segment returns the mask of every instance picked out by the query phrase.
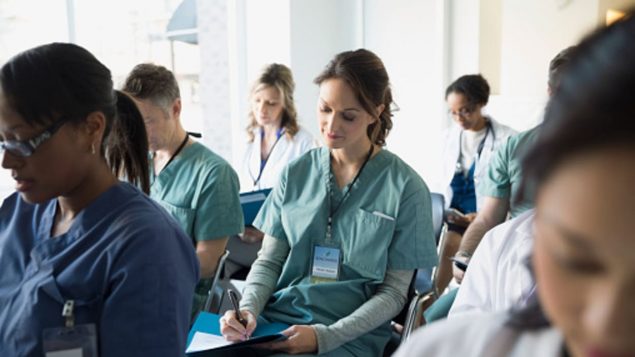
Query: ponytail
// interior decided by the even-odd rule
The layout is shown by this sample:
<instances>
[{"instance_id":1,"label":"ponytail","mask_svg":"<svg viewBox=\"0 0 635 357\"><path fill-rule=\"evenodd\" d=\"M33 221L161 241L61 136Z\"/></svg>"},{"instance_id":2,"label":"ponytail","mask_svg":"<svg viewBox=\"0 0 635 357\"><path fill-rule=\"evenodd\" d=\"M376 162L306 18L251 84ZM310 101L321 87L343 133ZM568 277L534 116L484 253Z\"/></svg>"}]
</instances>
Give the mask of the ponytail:
<instances>
[{"instance_id":1,"label":"ponytail","mask_svg":"<svg viewBox=\"0 0 635 357\"><path fill-rule=\"evenodd\" d=\"M118 177L124 177L131 183L140 188L144 192L148 195L150 191L148 153L149 147L145 128L142 116L133 100L127 95L120 91L116 91L116 104L117 112L112 123L111 128L104 141L105 149L105 157L114 174Z\"/></svg>"},{"instance_id":2,"label":"ponytail","mask_svg":"<svg viewBox=\"0 0 635 357\"><path fill-rule=\"evenodd\" d=\"M122 92L113 91L113 83L110 70L85 49L74 44L64 43L52 43L33 48L14 57L0 68L0 89L11 102L11 106L31 125L48 125L62 117L70 118L76 122L82 122L90 112L102 111L106 119L101 151L116 177L124 178L149 194L148 142L142 116L133 100Z\"/></svg>"}]
</instances>

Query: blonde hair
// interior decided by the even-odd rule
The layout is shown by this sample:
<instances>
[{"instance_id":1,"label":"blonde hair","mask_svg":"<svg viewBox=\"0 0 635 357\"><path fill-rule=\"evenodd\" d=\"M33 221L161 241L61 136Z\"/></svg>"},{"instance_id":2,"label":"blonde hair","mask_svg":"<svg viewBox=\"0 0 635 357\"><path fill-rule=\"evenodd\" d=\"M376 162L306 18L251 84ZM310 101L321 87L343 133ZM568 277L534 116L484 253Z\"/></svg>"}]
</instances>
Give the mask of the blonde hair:
<instances>
[{"instance_id":1,"label":"blonde hair","mask_svg":"<svg viewBox=\"0 0 635 357\"><path fill-rule=\"evenodd\" d=\"M257 92L266 87L273 87L277 89L282 98L283 108L281 123L281 127L285 129L285 135L291 138L300 130L297 121L297 113L294 102L293 94L295 86L291 70L287 66L280 64L274 63L266 66L258 79L253 85L250 92L250 98ZM253 130L259 126L251 108L248 115L249 123L246 129L249 142L253 142L254 138Z\"/></svg>"}]
</instances>

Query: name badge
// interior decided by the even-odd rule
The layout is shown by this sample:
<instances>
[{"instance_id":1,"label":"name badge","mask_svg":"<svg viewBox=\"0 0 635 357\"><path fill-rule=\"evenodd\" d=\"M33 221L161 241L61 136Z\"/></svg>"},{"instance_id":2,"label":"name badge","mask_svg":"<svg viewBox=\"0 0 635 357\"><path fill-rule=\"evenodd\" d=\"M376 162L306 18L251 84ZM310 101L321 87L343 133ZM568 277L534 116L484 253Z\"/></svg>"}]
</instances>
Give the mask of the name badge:
<instances>
[{"instance_id":1,"label":"name badge","mask_svg":"<svg viewBox=\"0 0 635 357\"><path fill-rule=\"evenodd\" d=\"M97 342L96 325L92 323L88 324L75 325L75 319L74 310L75 304L74 300L66 300L62 309L62 315L65 319L65 327L47 328L43 330L43 350L45 357L98 357Z\"/></svg>"},{"instance_id":2,"label":"name badge","mask_svg":"<svg viewBox=\"0 0 635 357\"><path fill-rule=\"evenodd\" d=\"M336 247L320 245L314 245L311 274L311 282L316 283L333 282L337 281L339 277L341 257L341 249Z\"/></svg>"},{"instance_id":3,"label":"name badge","mask_svg":"<svg viewBox=\"0 0 635 357\"><path fill-rule=\"evenodd\" d=\"M96 328L95 324L85 324L71 327L48 328L43 330L43 341L44 355L47 357L98 357L97 344Z\"/></svg>"}]
</instances>

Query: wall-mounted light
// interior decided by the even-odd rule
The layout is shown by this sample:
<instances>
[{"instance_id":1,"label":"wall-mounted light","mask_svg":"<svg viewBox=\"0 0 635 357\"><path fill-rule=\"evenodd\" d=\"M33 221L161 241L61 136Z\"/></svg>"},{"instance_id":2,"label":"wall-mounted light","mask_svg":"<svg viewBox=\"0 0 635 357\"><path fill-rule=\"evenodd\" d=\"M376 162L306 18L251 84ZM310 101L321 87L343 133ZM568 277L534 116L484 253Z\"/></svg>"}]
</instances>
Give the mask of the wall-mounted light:
<instances>
[{"instance_id":1,"label":"wall-mounted light","mask_svg":"<svg viewBox=\"0 0 635 357\"><path fill-rule=\"evenodd\" d=\"M608 9L606 13L606 26L610 25L616 21L620 19L626 15L625 12L612 9Z\"/></svg>"}]
</instances>

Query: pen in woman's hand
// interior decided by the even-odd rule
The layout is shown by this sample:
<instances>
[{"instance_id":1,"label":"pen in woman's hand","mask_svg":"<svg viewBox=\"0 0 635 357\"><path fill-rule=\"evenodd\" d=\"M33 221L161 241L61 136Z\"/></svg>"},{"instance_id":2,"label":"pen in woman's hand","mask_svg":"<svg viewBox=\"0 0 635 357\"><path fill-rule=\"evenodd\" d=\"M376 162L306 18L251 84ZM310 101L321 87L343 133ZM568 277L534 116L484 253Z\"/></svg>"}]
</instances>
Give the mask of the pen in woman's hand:
<instances>
[{"instance_id":1,"label":"pen in woman's hand","mask_svg":"<svg viewBox=\"0 0 635 357\"><path fill-rule=\"evenodd\" d=\"M247 325L247 321L242 315L240 312L237 295L236 294L232 289L228 289L227 292L231 303L233 307L235 312L236 318L241 325L243 325L246 329Z\"/></svg>"}]
</instances>

